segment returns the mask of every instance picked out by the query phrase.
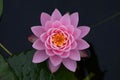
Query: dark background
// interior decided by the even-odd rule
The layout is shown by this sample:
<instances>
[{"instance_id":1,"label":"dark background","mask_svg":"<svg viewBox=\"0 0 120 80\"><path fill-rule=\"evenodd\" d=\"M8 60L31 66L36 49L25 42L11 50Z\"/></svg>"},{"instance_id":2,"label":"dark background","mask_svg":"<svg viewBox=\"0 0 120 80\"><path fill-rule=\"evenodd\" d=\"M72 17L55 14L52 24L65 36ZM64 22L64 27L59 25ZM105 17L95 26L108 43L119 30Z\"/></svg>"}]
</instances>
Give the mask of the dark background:
<instances>
[{"instance_id":1,"label":"dark background","mask_svg":"<svg viewBox=\"0 0 120 80\"><path fill-rule=\"evenodd\" d=\"M52 13L55 8L58 8L62 14L66 13L67 12L73 13L74 12L79 12L80 17L79 25L87 25L91 27L91 31L90 34L84 38L92 44L95 51L96 56L97 55L100 68L104 73L105 70L105 75L104 80L120 80L119 74L120 70L120 0L4 0L3 13L1 18L0 19L0 43L1 43L5 46L13 53L17 53L24 50L29 49L31 49L31 43L28 42L27 37L32 34L30 27L34 25L40 25L40 16L41 12L46 12L50 14ZM104 20L108 20L103 23L99 23L101 24L98 23ZM0 50L4 55L5 53L1 48ZM112 16L114 17L109 17Z\"/></svg>"}]
</instances>

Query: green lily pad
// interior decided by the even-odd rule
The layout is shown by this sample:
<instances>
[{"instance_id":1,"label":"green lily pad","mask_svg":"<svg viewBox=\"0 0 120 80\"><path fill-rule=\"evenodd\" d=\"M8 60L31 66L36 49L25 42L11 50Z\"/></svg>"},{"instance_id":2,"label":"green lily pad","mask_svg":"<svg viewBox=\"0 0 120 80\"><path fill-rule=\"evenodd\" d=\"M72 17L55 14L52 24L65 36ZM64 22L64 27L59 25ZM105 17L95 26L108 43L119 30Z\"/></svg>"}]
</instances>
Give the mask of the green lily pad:
<instances>
[{"instance_id":1,"label":"green lily pad","mask_svg":"<svg viewBox=\"0 0 120 80\"><path fill-rule=\"evenodd\" d=\"M14 73L11 68L10 68L8 64L2 56L0 54L0 80L16 80L15 74Z\"/></svg>"},{"instance_id":2,"label":"green lily pad","mask_svg":"<svg viewBox=\"0 0 120 80\"><path fill-rule=\"evenodd\" d=\"M32 63L32 58L35 51L33 50L28 50L30 51L25 51L21 53L18 55L14 55L14 56L9 58L8 61L10 65L15 72L16 75L19 80L77 80L73 73L65 68L65 67L62 66L56 73L52 74L49 70L47 64L47 62L46 61L41 63L37 64Z\"/></svg>"},{"instance_id":3,"label":"green lily pad","mask_svg":"<svg viewBox=\"0 0 120 80\"><path fill-rule=\"evenodd\" d=\"M3 7L3 0L0 0L0 17L2 15Z\"/></svg>"}]
</instances>

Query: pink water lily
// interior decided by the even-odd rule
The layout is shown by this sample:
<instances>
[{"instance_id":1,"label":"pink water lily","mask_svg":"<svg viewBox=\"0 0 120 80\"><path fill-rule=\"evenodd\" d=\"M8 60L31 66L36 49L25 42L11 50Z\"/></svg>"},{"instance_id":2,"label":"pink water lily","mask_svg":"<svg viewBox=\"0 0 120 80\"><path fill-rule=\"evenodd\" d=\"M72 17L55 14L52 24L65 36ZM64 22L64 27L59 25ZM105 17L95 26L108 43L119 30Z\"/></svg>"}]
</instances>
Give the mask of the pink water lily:
<instances>
[{"instance_id":1,"label":"pink water lily","mask_svg":"<svg viewBox=\"0 0 120 80\"><path fill-rule=\"evenodd\" d=\"M80 61L81 59L80 51L87 49L89 46L89 44L84 40L83 39L88 33L90 30L90 28L86 26L78 26L79 17L77 12L74 13L70 15L68 14L66 14L62 16L60 12L56 9L55 9L52 14L51 16L48 14L43 12L41 15L40 20L42 25L40 26L33 26L31 29L34 34L37 38L35 39L33 44L33 48L37 50L34 55L33 58L33 63L40 63L46 60L48 60L48 62L49 68L52 73L56 72L59 68L62 63L68 70L75 72L76 70L77 65L76 61Z\"/></svg>"}]
</instances>

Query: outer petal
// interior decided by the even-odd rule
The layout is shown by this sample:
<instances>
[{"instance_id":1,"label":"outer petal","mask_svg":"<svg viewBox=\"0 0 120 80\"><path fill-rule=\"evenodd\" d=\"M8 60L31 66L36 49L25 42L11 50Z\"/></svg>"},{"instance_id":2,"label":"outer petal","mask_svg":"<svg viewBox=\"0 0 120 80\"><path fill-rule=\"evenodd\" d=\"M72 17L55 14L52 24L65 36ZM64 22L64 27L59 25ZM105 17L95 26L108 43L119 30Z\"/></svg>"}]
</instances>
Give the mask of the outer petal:
<instances>
[{"instance_id":1,"label":"outer petal","mask_svg":"<svg viewBox=\"0 0 120 80\"><path fill-rule=\"evenodd\" d=\"M74 12L76 13L71 14L70 18L71 20L71 24L75 27L77 27L79 19L78 12Z\"/></svg>"},{"instance_id":2,"label":"outer petal","mask_svg":"<svg viewBox=\"0 0 120 80\"><path fill-rule=\"evenodd\" d=\"M52 73L56 72L59 68L60 66L61 65L56 66L52 66L54 65L49 61L48 62L49 68Z\"/></svg>"},{"instance_id":3,"label":"outer petal","mask_svg":"<svg viewBox=\"0 0 120 80\"><path fill-rule=\"evenodd\" d=\"M81 30L79 29L75 29L73 35L75 39L79 38L79 37L81 34Z\"/></svg>"},{"instance_id":4,"label":"outer petal","mask_svg":"<svg viewBox=\"0 0 120 80\"><path fill-rule=\"evenodd\" d=\"M33 43L32 47L38 50L44 50L45 48L45 44L42 42L40 42L42 41L38 39Z\"/></svg>"},{"instance_id":5,"label":"outer petal","mask_svg":"<svg viewBox=\"0 0 120 80\"><path fill-rule=\"evenodd\" d=\"M89 48L90 45L88 43L82 39L78 39L77 42L77 49L82 50Z\"/></svg>"},{"instance_id":6,"label":"outer petal","mask_svg":"<svg viewBox=\"0 0 120 80\"><path fill-rule=\"evenodd\" d=\"M43 12L41 15L40 20L41 18L41 24L44 26L46 22L50 20L50 18L51 18L49 14Z\"/></svg>"},{"instance_id":7,"label":"outer petal","mask_svg":"<svg viewBox=\"0 0 120 80\"><path fill-rule=\"evenodd\" d=\"M35 63L40 63L46 60L47 58L48 60L48 57L45 52L44 50L40 51L36 51L33 57L33 58L32 62Z\"/></svg>"},{"instance_id":8,"label":"outer petal","mask_svg":"<svg viewBox=\"0 0 120 80\"><path fill-rule=\"evenodd\" d=\"M32 31L35 35L36 36L39 38L41 34L45 32L44 28L41 26L34 26L32 27L31 28Z\"/></svg>"},{"instance_id":9,"label":"outer petal","mask_svg":"<svg viewBox=\"0 0 120 80\"><path fill-rule=\"evenodd\" d=\"M60 20L60 19L62 16L58 9L55 9L52 14L51 19L52 21L59 20Z\"/></svg>"},{"instance_id":10,"label":"outer petal","mask_svg":"<svg viewBox=\"0 0 120 80\"><path fill-rule=\"evenodd\" d=\"M55 55L56 56L51 56L50 59L51 63L55 66L58 66L62 61L62 60L59 56Z\"/></svg>"},{"instance_id":11,"label":"outer petal","mask_svg":"<svg viewBox=\"0 0 120 80\"><path fill-rule=\"evenodd\" d=\"M86 26L79 26L81 27L77 27L81 30L81 34L80 37L82 38L86 36L89 32L90 31L90 27Z\"/></svg>"},{"instance_id":12,"label":"outer petal","mask_svg":"<svg viewBox=\"0 0 120 80\"><path fill-rule=\"evenodd\" d=\"M71 49L69 58L76 61L80 61L80 54L78 50L72 50Z\"/></svg>"},{"instance_id":13,"label":"outer petal","mask_svg":"<svg viewBox=\"0 0 120 80\"><path fill-rule=\"evenodd\" d=\"M70 59L64 59L63 61L63 65L68 69L71 71L75 72L77 67L77 65L76 61L74 61Z\"/></svg>"},{"instance_id":14,"label":"outer petal","mask_svg":"<svg viewBox=\"0 0 120 80\"><path fill-rule=\"evenodd\" d=\"M65 14L60 20L61 23L66 26L69 25L70 25L70 18L69 14Z\"/></svg>"}]
</instances>

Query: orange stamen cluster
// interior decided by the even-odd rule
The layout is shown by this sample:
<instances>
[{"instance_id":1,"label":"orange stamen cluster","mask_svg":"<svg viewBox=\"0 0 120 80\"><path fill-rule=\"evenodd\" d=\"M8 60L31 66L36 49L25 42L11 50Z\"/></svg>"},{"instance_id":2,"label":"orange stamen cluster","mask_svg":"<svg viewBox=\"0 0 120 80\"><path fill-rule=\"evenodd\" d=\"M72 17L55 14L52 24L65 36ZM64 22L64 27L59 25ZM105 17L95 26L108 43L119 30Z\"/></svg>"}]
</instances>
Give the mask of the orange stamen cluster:
<instances>
[{"instance_id":1,"label":"orange stamen cluster","mask_svg":"<svg viewBox=\"0 0 120 80\"><path fill-rule=\"evenodd\" d=\"M57 33L53 35L52 38L52 43L58 47L60 47L66 44L66 40L67 40L66 36L62 33Z\"/></svg>"}]
</instances>

